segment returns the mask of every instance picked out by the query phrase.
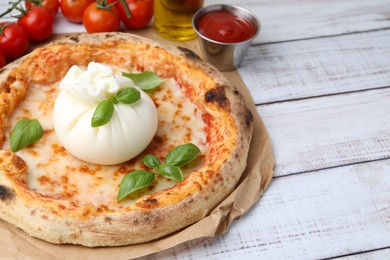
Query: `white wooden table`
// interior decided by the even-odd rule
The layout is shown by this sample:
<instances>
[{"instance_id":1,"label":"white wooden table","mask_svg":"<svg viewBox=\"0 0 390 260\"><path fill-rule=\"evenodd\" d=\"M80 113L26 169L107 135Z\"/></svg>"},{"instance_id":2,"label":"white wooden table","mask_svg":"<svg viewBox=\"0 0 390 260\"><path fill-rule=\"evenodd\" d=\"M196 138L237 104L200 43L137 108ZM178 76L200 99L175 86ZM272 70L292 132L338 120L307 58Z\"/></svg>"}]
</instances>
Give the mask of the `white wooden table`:
<instances>
[{"instance_id":1,"label":"white wooden table","mask_svg":"<svg viewBox=\"0 0 390 260\"><path fill-rule=\"evenodd\" d=\"M227 233L219 237L192 241L154 255L149 256L144 259L321 259L328 258L359 259L390 259L390 0L242 0L238 4L256 13L263 25L262 31L250 49L239 71L250 91L272 140L277 164L273 181L259 202L246 214L234 222ZM59 14L56 19L56 33L84 31L83 27L69 24ZM206 0L206 4L223 3L235 5L237 1ZM1 2L0 11L5 9L6 4Z\"/></svg>"}]
</instances>

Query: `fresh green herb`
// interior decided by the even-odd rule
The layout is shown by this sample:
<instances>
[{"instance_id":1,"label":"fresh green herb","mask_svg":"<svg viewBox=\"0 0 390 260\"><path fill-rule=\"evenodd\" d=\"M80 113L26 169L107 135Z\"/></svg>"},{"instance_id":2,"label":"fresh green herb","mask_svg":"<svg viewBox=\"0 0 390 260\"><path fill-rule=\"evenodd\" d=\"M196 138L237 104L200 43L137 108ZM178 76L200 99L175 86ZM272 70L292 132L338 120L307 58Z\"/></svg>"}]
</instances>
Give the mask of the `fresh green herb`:
<instances>
[{"instance_id":1,"label":"fresh green herb","mask_svg":"<svg viewBox=\"0 0 390 260\"><path fill-rule=\"evenodd\" d=\"M98 127L103 125L107 123L111 120L114 110L114 104L113 100L109 99L111 100L105 100L99 103L93 115L91 125L93 127Z\"/></svg>"},{"instance_id":2,"label":"fresh green herb","mask_svg":"<svg viewBox=\"0 0 390 260\"><path fill-rule=\"evenodd\" d=\"M134 103L140 99L141 98L141 94L137 89L133 88L125 88L117 93L115 97L119 102L126 104L130 104Z\"/></svg>"},{"instance_id":3,"label":"fresh green herb","mask_svg":"<svg viewBox=\"0 0 390 260\"><path fill-rule=\"evenodd\" d=\"M37 119L30 120L24 119L17 122L10 136L10 147L12 152L16 152L42 138L43 134L43 130L42 127Z\"/></svg>"},{"instance_id":4,"label":"fresh green herb","mask_svg":"<svg viewBox=\"0 0 390 260\"><path fill-rule=\"evenodd\" d=\"M122 75L129 78L138 86L144 91L151 90L159 86L164 80L159 77L154 73L149 71L147 71L140 73L136 74L128 73L123 72Z\"/></svg>"},{"instance_id":5,"label":"fresh green herb","mask_svg":"<svg viewBox=\"0 0 390 260\"><path fill-rule=\"evenodd\" d=\"M159 174L166 178L171 179L178 181L183 181L183 175L181 169L177 166L165 164L160 164L158 168Z\"/></svg>"},{"instance_id":6,"label":"fresh green herb","mask_svg":"<svg viewBox=\"0 0 390 260\"><path fill-rule=\"evenodd\" d=\"M153 182L155 175L154 173L146 171L140 170L136 170L126 175L122 180L120 184L120 189L117 196L117 201L121 200L131 193L135 191L143 188L148 186Z\"/></svg>"},{"instance_id":7,"label":"fresh green herb","mask_svg":"<svg viewBox=\"0 0 390 260\"><path fill-rule=\"evenodd\" d=\"M144 164L150 168L154 169L158 169L158 167L161 163L159 159L154 155L150 154L146 155L143 159Z\"/></svg>"},{"instance_id":8,"label":"fresh green herb","mask_svg":"<svg viewBox=\"0 0 390 260\"><path fill-rule=\"evenodd\" d=\"M109 99L100 102L96 108L92 117L91 127L98 127L104 125L110 121L112 117L114 110L114 105L118 103L118 102L126 104L131 104L137 102L140 98L141 94L137 89L129 87L121 90L115 94L116 95Z\"/></svg>"},{"instance_id":9,"label":"fresh green herb","mask_svg":"<svg viewBox=\"0 0 390 260\"><path fill-rule=\"evenodd\" d=\"M180 168L196 159L200 153L199 148L191 143L181 145L169 151L164 164L154 155L150 154L144 156L143 161L146 166L155 170L154 172L139 170L133 171L129 173L122 179L118 193L117 200L118 202L133 192L149 186L154 180L156 173L164 177L178 181L183 181L184 177Z\"/></svg>"},{"instance_id":10,"label":"fresh green herb","mask_svg":"<svg viewBox=\"0 0 390 260\"><path fill-rule=\"evenodd\" d=\"M189 163L196 158L196 157L200 152L199 148L190 142L189 144L182 145L178 146L170 151L166 157L165 162L166 164L171 165L178 166L180 167L185 165Z\"/></svg>"},{"instance_id":11,"label":"fresh green herb","mask_svg":"<svg viewBox=\"0 0 390 260\"><path fill-rule=\"evenodd\" d=\"M101 101L94 112L92 119L91 126L94 127L98 127L104 125L110 121L114 112L115 104L119 103L127 104L131 104L137 102L141 97L141 93L135 88L130 87L121 90L108 100ZM133 82L143 90L151 90L155 88L165 81L152 72L146 72L136 74L122 72L123 76L130 78Z\"/></svg>"}]
</instances>

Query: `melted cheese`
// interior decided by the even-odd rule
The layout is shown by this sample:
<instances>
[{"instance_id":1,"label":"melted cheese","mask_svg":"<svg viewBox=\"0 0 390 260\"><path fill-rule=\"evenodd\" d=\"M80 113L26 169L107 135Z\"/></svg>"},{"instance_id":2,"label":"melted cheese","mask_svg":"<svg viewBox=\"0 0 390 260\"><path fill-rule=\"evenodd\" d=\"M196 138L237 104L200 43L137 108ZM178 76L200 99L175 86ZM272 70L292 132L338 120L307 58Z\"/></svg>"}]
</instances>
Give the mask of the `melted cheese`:
<instances>
[{"instance_id":1,"label":"melted cheese","mask_svg":"<svg viewBox=\"0 0 390 260\"><path fill-rule=\"evenodd\" d=\"M198 146L203 153L208 149L207 140L206 125L202 118L202 113L194 104L190 102L183 92L181 87L172 79L167 79L156 91L152 92L151 96L157 107L159 121L156 135L146 150L135 159L118 165L105 166L88 163L78 159L69 153L60 143L53 129L52 112L55 100L58 94L58 82L49 86L33 84L29 89L29 95L18 107L11 119L11 127L19 120L25 118L38 118L44 130L44 135L42 139L18 152L18 155L28 163L27 185L33 190L48 197L57 198L63 198L69 200L76 205L84 205L91 204L97 207L104 207L110 209L127 206L131 204L142 195L149 194L174 186L176 182L168 179L157 177L150 187L132 195L128 199L120 204L115 203L120 181L130 170L146 168L140 161L141 157L148 153L152 153L163 159L169 150L178 145L191 142ZM202 166L200 161L183 170L185 175ZM8 141L10 130L7 131L3 149L9 149ZM116 74L123 70L117 68Z\"/></svg>"}]
</instances>

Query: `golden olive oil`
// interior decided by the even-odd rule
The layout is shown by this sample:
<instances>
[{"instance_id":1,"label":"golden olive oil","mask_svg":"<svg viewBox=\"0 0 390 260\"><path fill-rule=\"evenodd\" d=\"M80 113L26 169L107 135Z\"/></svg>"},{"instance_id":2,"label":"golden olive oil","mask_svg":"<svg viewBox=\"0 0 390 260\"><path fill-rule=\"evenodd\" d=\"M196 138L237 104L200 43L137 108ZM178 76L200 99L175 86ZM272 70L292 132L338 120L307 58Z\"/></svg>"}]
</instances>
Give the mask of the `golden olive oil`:
<instances>
[{"instance_id":1,"label":"golden olive oil","mask_svg":"<svg viewBox=\"0 0 390 260\"><path fill-rule=\"evenodd\" d=\"M172 40L183 41L194 39L197 36L192 26L192 18L195 12L203 6L204 0L154 0L154 26L156 30L159 34L165 38Z\"/></svg>"}]
</instances>

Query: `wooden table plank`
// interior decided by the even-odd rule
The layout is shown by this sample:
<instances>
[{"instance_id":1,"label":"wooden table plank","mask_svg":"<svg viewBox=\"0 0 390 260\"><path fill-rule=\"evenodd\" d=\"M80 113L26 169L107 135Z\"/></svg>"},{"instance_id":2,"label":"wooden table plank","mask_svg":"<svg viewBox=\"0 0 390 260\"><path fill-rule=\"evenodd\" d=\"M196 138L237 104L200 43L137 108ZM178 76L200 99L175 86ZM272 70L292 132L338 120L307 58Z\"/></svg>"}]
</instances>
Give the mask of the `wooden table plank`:
<instances>
[{"instance_id":1,"label":"wooden table plank","mask_svg":"<svg viewBox=\"0 0 390 260\"><path fill-rule=\"evenodd\" d=\"M388 172L390 165L390 160L361 164L284 177L275 178L259 203L254 206L248 213L236 221L230 230L225 235L205 240L196 240L144 259L195 259L266 259L318 259L361 252L390 246L390 176Z\"/></svg>"},{"instance_id":2,"label":"wooden table plank","mask_svg":"<svg viewBox=\"0 0 390 260\"><path fill-rule=\"evenodd\" d=\"M262 0L254 1L246 0L238 2L234 0L223 0L224 4L239 5L252 11L258 16L262 23L262 30L260 35L255 39L255 43L263 43L285 41L341 34L386 28L390 28L390 9L388 0L373 0L367 1L345 0L314 1L312 0ZM222 2L217 0L207 0L206 4L217 4Z\"/></svg>"},{"instance_id":3,"label":"wooden table plank","mask_svg":"<svg viewBox=\"0 0 390 260\"><path fill-rule=\"evenodd\" d=\"M390 88L334 96L330 96L297 101L258 106L258 110L270 135L276 159L275 175L279 176L356 163L390 158Z\"/></svg>"},{"instance_id":4,"label":"wooden table plank","mask_svg":"<svg viewBox=\"0 0 390 260\"><path fill-rule=\"evenodd\" d=\"M374 32L292 42L254 46L250 48L239 71L252 94L254 100L257 104L277 101L338 93L390 86L390 30Z\"/></svg>"},{"instance_id":5,"label":"wooden table plank","mask_svg":"<svg viewBox=\"0 0 390 260\"><path fill-rule=\"evenodd\" d=\"M348 256L338 257L334 259L337 260L374 260L376 259L381 260L390 259L390 248L386 248L388 249L377 250L363 253L359 254L355 254Z\"/></svg>"}]
</instances>

